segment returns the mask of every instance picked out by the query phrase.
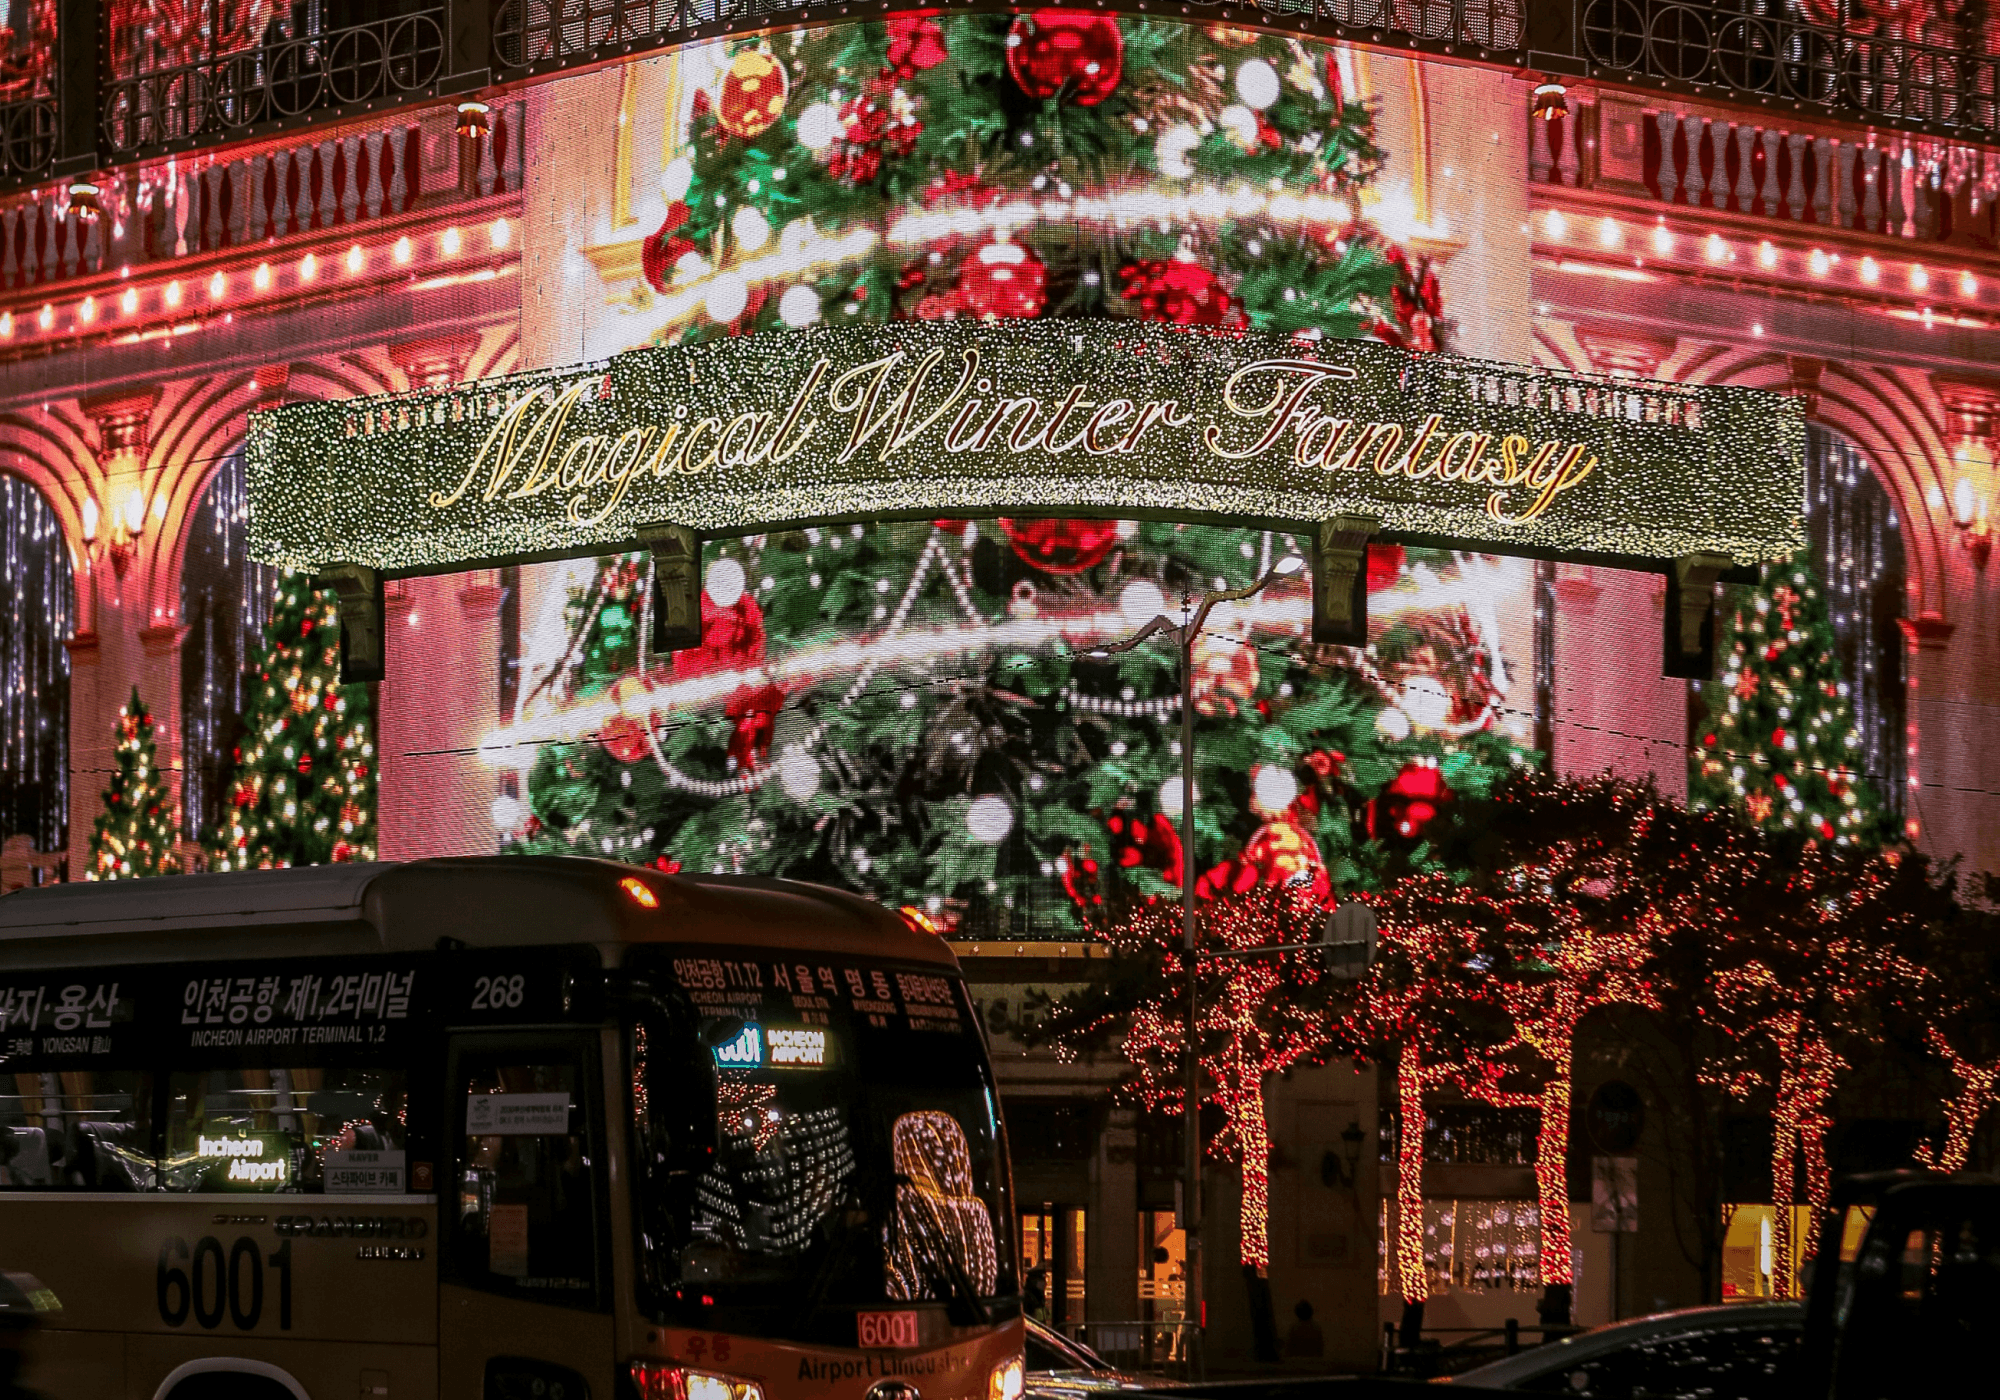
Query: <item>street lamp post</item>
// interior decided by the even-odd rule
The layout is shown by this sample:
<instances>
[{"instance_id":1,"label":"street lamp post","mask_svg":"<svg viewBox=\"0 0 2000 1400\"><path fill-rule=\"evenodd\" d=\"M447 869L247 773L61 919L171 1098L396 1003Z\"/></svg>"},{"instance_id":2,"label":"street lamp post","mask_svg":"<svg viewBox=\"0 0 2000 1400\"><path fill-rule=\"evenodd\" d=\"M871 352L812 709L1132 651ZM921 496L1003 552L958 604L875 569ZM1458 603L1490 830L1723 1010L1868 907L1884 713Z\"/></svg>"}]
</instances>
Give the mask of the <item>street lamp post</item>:
<instances>
[{"instance_id":1,"label":"street lamp post","mask_svg":"<svg viewBox=\"0 0 2000 1400\"><path fill-rule=\"evenodd\" d=\"M1197 604L1192 594L1184 595L1181 625L1177 626L1160 614L1133 635L1118 642L1091 649L1089 656L1106 657L1133 649L1158 635L1170 639L1178 649L1181 695L1182 809L1181 815L1183 932L1188 981L1184 1107L1184 1181L1182 1201L1185 1264L1184 1325L1190 1325L1190 1341L1197 1350L1204 1322L1202 1225L1203 1211L1199 1101L1197 938L1195 855L1194 644L1215 606L1252 597L1279 579L1297 573L1306 562L1299 555L1289 555L1245 588L1204 593ZM1198 1353L1190 1359L1190 1372L1200 1375Z\"/></svg>"}]
</instances>

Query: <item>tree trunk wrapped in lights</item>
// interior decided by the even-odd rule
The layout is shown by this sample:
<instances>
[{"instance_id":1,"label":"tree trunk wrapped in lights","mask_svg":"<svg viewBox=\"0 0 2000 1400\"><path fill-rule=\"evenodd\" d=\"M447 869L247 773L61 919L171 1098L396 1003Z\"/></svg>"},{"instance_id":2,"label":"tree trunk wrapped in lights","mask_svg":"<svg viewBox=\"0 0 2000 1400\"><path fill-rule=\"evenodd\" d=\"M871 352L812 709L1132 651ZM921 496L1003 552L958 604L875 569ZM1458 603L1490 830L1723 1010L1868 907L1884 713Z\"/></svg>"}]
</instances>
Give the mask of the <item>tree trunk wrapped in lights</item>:
<instances>
[{"instance_id":1,"label":"tree trunk wrapped in lights","mask_svg":"<svg viewBox=\"0 0 2000 1400\"><path fill-rule=\"evenodd\" d=\"M1321 1063L1339 1051L1341 995L1315 947L1325 909L1309 891L1262 887L1202 904L1198 917L1199 977L1199 1061L1204 1077L1203 1097L1224 1111L1224 1130L1206 1146L1209 1155L1236 1163L1242 1174L1240 1262L1257 1271L1268 1266L1269 1135L1263 1091L1269 1077L1299 1066ZM1106 978L1055 1001L1037 1031L1067 1060L1099 1046L1114 1046L1132 1066L1124 1090L1151 1112L1184 1112L1187 976L1181 906L1164 901L1148 901L1109 923L1103 931L1111 951Z\"/></svg>"},{"instance_id":2,"label":"tree trunk wrapped in lights","mask_svg":"<svg viewBox=\"0 0 2000 1400\"><path fill-rule=\"evenodd\" d=\"M1945 1137L1941 1147L1926 1143L1918 1149L1918 1164L1949 1172L1963 1171L1970 1164L1976 1131L1988 1108L2000 1100L2000 945L2000 918L1995 912L2000 880L1990 874L1971 883L1970 900L1942 911L1928 923L1929 935L1921 956L1923 976L1920 992L1909 1005L1905 1021L1914 1020L1923 1044L1955 1080L1956 1090L1944 1101Z\"/></svg>"},{"instance_id":3,"label":"tree trunk wrapped in lights","mask_svg":"<svg viewBox=\"0 0 2000 1400\"><path fill-rule=\"evenodd\" d=\"M1573 1284L1567 1174L1575 1041L1579 1025L1590 1012L1616 1004L1658 1011L1659 1004L1644 976L1649 942L1643 931L1629 926L1592 926L1592 885L1609 882L1609 874L1542 868L1523 872L1534 899L1557 917L1553 940L1540 943L1503 983L1502 999L1516 1027L1513 1041L1496 1048L1486 1062L1487 1073L1466 1084L1467 1091L1498 1105L1535 1107L1539 1112L1535 1167L1541 1230L1541 1276L1545 1285L1566 1295ZM1530 1070L1541 1086L1528 1093L1501 1088L1515 1051L1524 1051L1541 1062ZM1540 939L1549 931L1541 919L1526 923ZM1575 846L1566 846L1558 858L1577 854ZM1560 898L1541 894L1544 889L1561 889Z\"/></svg>"},{"instance_id":4,"label":"tree trunk wrapped in lights","mask_svg":"<svg viewBox=\"0 0 2000 1400\"><path fill-rule=\"evenodd\" d=\"M1973 1064L1960 1056L1941 1032L1932 1029L1927 1042L1958 1083L1957 1092L1945 1102L1947 1137L1941 1150L1925 1143L1918 1150L1918 1164L1945 1172L1964 1171L1969 1161L1974 1133L1986 1109L2000 1097L2000 1063Z\"/></svg>"},{"instance_id":5,"label":"tree trunk wrapped in lights","mask_svg":"<svg viewBox=\"0 0 2000 1400\"><path fill-rule=\"evenodd\" d=\"M1392 885L1376 905L1380 921L1376 961L1357 993L1347 1028L1348 1038L1385 1063L1394 1062L1400 1118L1394 1253L1399 1287L1406 1306L1405 1340L1413 1341L1430 1288L1423 1257L1424 1099L1429 1090L1465 1080L1493 1049L1508 1040L1514 1029L1489 973L1497 960L1503 960L1504 925L1489 910L1463 909L1462 887L1452 878L1436 874L1412 877Z\"/></svg>"},{"instance_id":6,"label":"tree trunk wrapped in lights","mask_svg":"<svg viewBox=\"0 0 2000 1400\"><path fill-rule=\"evenodd\" d=\"M1832 1122L1830 1106L1853 1049L1879 1045L1899 1007L1918 1001L1924 978L1919 949L1924 920L1935 908L1935 892L1920 861L1894 853L1843 852L1824 845L1793 854L1781 843L1759 842L1733 861L1741 873L1717 881L1728 893L1711 911L1718 948L1709 1006L1722 1036L1708 1079L1739 1100L1764 1100L1772 1117L1773 1291L1780 1298L1795 1296L1798 1265L1811 1254L1831 1190L1824 1140ZM1791 1212L1801 1158L1808 1211L1804 1231L1795 1233Z\"/></svg>"}]
</instances>

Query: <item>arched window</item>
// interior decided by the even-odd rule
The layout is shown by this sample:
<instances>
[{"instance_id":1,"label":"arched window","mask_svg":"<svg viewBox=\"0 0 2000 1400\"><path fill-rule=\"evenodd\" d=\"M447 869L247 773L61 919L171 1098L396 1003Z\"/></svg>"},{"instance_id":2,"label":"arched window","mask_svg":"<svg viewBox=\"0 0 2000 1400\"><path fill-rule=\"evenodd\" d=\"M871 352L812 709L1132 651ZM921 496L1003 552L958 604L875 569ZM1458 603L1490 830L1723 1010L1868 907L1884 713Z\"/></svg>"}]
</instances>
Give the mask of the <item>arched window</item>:
<instances>
[{"instance_id":1,"label":"arched window","mask_svg":"<svg viewBox=\"0 0 2000 1400\"><path fill-rule=\"evenodd\" d=\"M1886 490L1858 448L1834 431L1812 423L1808 427L1806 511L1808 533L1825 578L1828 606L1862 742L1862 766L1888 809L1900 815L1904 805L1906 767L1904 641L1897 621L1905 606L1904 551L1898 515Z\"/></svg>"},{"instance_id":2,"label":"arched window","mask_svg":"<svg viewBox=\"0 0 2000 1400\"><path fill-rule=\"evenodd\" d=\"M182 701L184 778L183 809L188 836L198 837L215 830L226 805L247 690L247 677L258 657L277 582L277 570L248 559L245 478L240 452L226 458L211 482L192 520L182 571L182 616L189 630L182 649Z\"/></svg>"},{"instance_id":3,"label":"arched window","mask_svg":"<svg viewBox=\"0 0 2000 1400\"><path fill-rule=\"evenodd\" d=\"M67 836L68 792L67 766L70 658L64 642L72 633L75 602L70 560L56 516L37 488L24 481L0 473L0 842L25 833L44 853L65 847Z\"/></svg>"}]
</instances>

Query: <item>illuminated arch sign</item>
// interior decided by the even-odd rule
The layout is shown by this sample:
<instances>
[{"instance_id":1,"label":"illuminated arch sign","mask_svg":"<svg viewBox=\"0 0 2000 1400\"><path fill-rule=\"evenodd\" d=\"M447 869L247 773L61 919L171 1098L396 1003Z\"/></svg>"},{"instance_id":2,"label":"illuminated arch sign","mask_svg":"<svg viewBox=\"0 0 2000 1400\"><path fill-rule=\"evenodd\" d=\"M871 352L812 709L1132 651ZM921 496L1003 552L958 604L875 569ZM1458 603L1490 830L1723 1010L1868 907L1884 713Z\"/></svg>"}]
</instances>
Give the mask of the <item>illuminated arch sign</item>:
<instances>
[{"instance_id":1,"label":"illuminated arch sign","mask_svg":"<svg viewBox=\"0 0 2000 1400\"><path fill-rule=\"evenodd\" d=\"M1343 520L1353 535L1460 541L1491 550L1624 561L1707 560L1706 572L1780 558L1802 545L1803 416L1796 402L1756 390L1611 379L1399 350L1366 341L1317 341L1106 320L924 323L774 333L629 352L605 362L405 395L293 405L253 415L249 439L252 555L316 573L353 565L370 574L418 573L626 547L664 523L709 536L853 519L1047 512L1225 518L1311 533Z\"/></svg>"}]
</instances>

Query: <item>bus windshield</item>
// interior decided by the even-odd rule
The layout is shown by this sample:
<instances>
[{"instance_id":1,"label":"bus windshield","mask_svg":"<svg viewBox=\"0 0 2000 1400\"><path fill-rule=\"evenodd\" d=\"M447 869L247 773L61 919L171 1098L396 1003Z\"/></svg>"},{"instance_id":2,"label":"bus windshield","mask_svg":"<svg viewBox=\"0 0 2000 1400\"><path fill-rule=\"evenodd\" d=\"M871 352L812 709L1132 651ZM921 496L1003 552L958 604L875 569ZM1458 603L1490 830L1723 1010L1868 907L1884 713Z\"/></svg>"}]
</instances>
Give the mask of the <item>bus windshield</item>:
<instances>
[{"instance_id":1,"label":"bus windshield","mask_svg":"<svg viewBox=\"0 0 2000 1400\"><path fill-rule=\"evenodd\" d=\"M658 1010L636 1016L629 1031L639 1158L642 1282L650 1310L667 1323L847 1346L856 1346L857 1311L889 1308L936 1317L922 1330L987 1323L1017 1310L1018 1288L1007 1225L1012 1212L995 1087L963 985L945 971L842 957L716 957L707 949L648 949L634 952L632 971L657 989Z\"/></svg>"}]
</instances>

